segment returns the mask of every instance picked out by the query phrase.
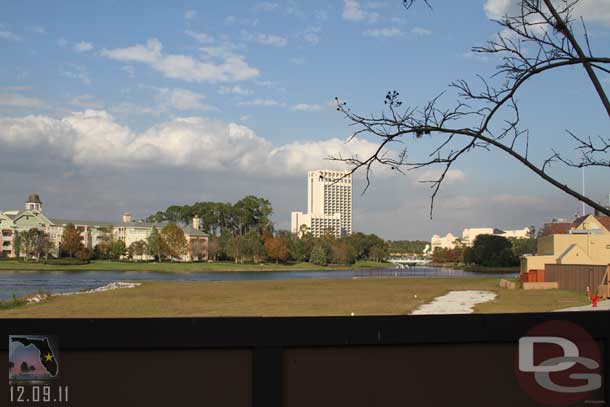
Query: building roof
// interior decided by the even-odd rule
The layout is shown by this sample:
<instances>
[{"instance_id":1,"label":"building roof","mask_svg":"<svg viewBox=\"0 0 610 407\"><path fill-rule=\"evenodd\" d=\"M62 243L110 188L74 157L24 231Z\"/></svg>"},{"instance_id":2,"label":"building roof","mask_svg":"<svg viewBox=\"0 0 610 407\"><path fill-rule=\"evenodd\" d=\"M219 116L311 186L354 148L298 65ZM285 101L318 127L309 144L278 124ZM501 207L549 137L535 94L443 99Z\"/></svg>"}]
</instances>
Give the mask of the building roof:
<instances>
[{"instance_id":1,"label":"building roof","mask_svg":"<svg viewBox=\"0 0 610 407\"><path fill-rule=\"evenodd\" d=\"M572 226L572 223L564 222L558 222L556 223L546 223L543 228L541 232L541 236L544 236L556 234L568 234Z\"/></svg>"},{"instance_id":2,"label":"building roof","mask_svg":"<svg viewBox=\"0 0 610 407\"><path fill-rule=\"evenodd\" d=\"M76 226L102 227L109 227L115 225L110 222L105 222L86 220L63 219L59 218L51 218L49 219L54 225L61 226L66 225L71 223Z\"/></svg>"},{"instance_id":3,"label":"building roof","mask_svg":"<svg viewBox=\"0 0 610 407\"><path fill-rule=\"evenodd\" d=\"M51 218L50 220L53 224L62 226L71 223L77 226L102 227L114 227L145 228L150 228L155 227L160 230L170 222L160 222L156 223L135 221L129 222L118 222L114 223L110 222L90 221ZM202 237L209 235L192 227L192 225L187 225L177 224L184 232L187 236L200 236Z\"/></svg>"},{"instance_id":4,"label":"building roof","mask_svg":"<svg viewBox=\"0 0 610 407\"><path fill-rule=\"evenodd\" d=\"M578 218L573 221L571 225L573 227L578 227L584 220L590 216L592 216L605 228L610 232L610 218L609 216L601 215L597 216L591 215L586 215Z\"/></svg>"},{"instance_id":5,"label":"building roof","mask_svg":"<svg viewBox=\"0 0 610 407\"><path fill-rule=\"evenodd\" d=\"M42 204L42 203L38 194L33 193L29 194L27 201L25 202L28 203L35 203Z\"/></svg>"}]
</instances>

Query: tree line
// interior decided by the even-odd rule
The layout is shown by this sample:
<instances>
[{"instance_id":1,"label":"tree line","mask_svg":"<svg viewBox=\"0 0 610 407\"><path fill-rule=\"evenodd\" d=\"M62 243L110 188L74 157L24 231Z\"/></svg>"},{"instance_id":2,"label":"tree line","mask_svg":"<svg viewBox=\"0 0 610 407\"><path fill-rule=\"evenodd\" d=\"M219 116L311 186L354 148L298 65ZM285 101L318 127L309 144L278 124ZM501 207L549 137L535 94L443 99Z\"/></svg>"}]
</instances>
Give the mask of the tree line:
<instances>
[{"instance_id":1,"label":"tree line","mask_svg":"<svg viewBox=\"0 0 610 407\"><path fill-rule=\"evenodd\" d=\"M330 233L318 238L306 233L300 238L295 234L284 231L280 231L276 233L266 233L260 234L252 231L242 235L229 235L211 236L208 245L208 252L211 260L227 260L239 263L251 262L256 263L268 260L278 263L295 262L310 262L314 264L324 266L330 264L336 264L349 265L361 260L368 260L381 262L389 257L389 245L381 238L373 234L355 233L351 235L339 238Z\"/></svg>"},{"instance_id":2,"label":"tree line","mask_svg":"<svg viewBox=\"0 0 610 407\"><path fill-rule=\"evenodd\" d=\"M502 236L492 235L479 235L475 240L472 247L463 246L459 246L452 249L442 248L436 248L431 256L434 263L455 263L472 264L490 267L505 267L518 266L520 261L520 257L525 254L534 254L536 251L536 238L506 238Z\"/></svg>"},{"instance_id":3,"label":"tree line","mask_svg":"<svg viewBox=\"0 0 610 407\"><path fill-rule=\"evenodd\" d=\"M218 235L229 234L235 236L244 236L248 233L254 231L260 234L273 231L273 226L270 217L273 212L270 201L264 198L249 195L232 204L224 202L197 202L191 205L171 205L164 211L158 211L146 218L146 222L168 222L190 224L195 215L199 216L201 224L201 230L211 235Z\"/></svg>"}]
</instances>

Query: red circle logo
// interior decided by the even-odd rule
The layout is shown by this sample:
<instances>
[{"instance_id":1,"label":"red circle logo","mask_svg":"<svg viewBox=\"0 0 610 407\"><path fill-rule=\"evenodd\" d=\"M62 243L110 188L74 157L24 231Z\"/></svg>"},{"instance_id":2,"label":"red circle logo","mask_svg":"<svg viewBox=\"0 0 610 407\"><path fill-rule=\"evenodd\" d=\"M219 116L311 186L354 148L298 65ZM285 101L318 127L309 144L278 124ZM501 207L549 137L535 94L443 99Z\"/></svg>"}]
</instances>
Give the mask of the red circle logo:
<instances>
[{"instance_id":1,"label":"red circle logo","mask_svg":"<svg viewBox=\"0 0 610 407\"><path fill-rule=\"evenodd\" d=\"M515 375L522 389L533 399L539 403L551 406L566 406L587 399L600 389L602 385L601 365L602 361L600 347L587 331L572 322L566 321L553 320L542 323L529 330L526 336L519 339L519 346L515 366Z\"/></svg>"}]
</instances>

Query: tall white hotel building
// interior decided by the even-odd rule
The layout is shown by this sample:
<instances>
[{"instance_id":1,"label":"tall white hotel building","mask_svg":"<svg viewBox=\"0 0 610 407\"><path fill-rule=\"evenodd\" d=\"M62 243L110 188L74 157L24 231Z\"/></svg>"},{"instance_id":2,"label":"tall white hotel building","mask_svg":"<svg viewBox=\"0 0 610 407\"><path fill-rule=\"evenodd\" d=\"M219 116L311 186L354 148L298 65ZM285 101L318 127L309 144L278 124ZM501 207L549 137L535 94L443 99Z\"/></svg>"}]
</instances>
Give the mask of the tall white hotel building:
<instances>
[{"instance_id":1,"label":"tall white hotel building","mask_svg":"<svg viewBox=\"0 0 610 407\"><path fill-rule=\"evenodd\" d=\"M299 212L291 212L291 233L301 234L304 225L314 237L319 237L330 231L337 237L348 235L352 233L352 176L349 171L316 170L308 172L307 213Z\"/></svg>"}]
</instances>

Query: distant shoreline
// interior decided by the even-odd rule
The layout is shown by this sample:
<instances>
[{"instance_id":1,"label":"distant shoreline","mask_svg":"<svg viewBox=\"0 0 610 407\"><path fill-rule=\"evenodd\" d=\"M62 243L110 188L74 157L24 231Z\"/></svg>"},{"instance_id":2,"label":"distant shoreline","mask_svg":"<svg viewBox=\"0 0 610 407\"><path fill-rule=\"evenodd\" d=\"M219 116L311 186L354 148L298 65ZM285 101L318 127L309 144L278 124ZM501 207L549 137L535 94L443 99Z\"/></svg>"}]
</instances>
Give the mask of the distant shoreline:
<instances>
[{"instance_id":1,"label":"distant shoreline","mask_svg":"<svg viewBox=\"0 0 610 407\"><path fill-rule=\"evenodd\" d=\"M447 268L457 269L465 271L478 273L485 274L485 273L502 274L502 273L509 274L520 273L520 266L504 267L491 267L475 265L468 265L460 263L430 263L426 266L434 267Z\"/></svg>"},{"instance_id":2,"label":"distant shoreline","mask_svg":"<svg viewBox=\"0 0 610 407\"><path fill-rule=\"evenodd\" d=\"M0 274L4 271L31 271L36 272L53 271L76 272L96 271L123 272L215 272L264 272L315 271L389 268L395 266L391 263L380 263L369 261L363 261L350 265L335 265L321 266L306 262L285 264L265 263L254 264L248 263L243 264L231 262L191 263L169 262L146 262L92 261L86 264L67 265L38 263L34 261L26 262L11 260L1 260L0 265Z\"/></svg>"}]
</instances>

